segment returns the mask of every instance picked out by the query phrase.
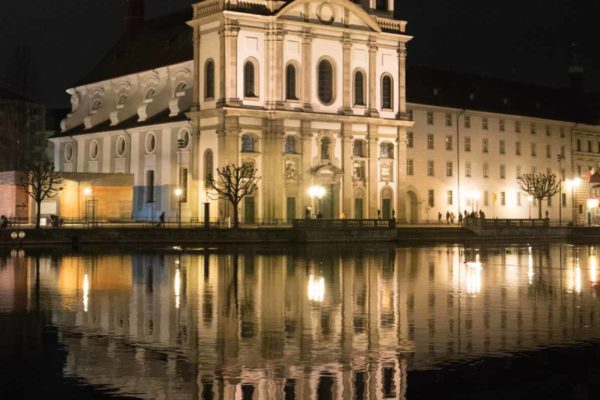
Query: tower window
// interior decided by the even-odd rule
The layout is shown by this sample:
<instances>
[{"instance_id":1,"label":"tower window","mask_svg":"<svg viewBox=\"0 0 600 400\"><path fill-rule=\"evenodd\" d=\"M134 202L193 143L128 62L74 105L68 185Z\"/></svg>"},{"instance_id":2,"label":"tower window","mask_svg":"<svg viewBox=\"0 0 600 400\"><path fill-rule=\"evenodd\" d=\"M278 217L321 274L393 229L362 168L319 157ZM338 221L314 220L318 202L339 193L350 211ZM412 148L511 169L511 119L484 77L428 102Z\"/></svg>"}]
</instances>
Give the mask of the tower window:
<instances>
[{"instance_id":1,"label":"tower window","mask_svg":"<svg viewBox=\"0 0 600 400\"><path fill-rule=\"evenodd\" d=\"M385 75L382 79L382 109L392 109L392 91L393 93L392 84L392 79L390 75Z\"/></svg>"},{"instance_id":2,"label":"tower window","mask_svg":"<svg viewBox=\"0 0 600 400\"><path fill-rule=\"evenodd\" d=\"M290 63L286 68L286 100L297 100L296 79L296 67Z\"/></svg>"},{"instance_id":3,"label":"tower window","mask_svg":"<svg viewBox=\"0 0 600 400\"><path fill-rule=\"evenodd\" d=\"M331 63L327 60L321 60L318 66L318 96L321 102L327 105L333 102L333 67Z\"/></svg>"},{"instance_id":4,"label":"tower window","mask_svg":"<svg viewBox=\"0 0 600 400\"><path fill-rule=\"evenodd\" d=\"M244 97L256 97L256 68L255 64L251 61L247 61L244 66Z\"/></svg>"},{"instance_id":5,"label":"tower window","mask_svg":"<svg viewBox=\"0 0 600 400\"><path fill-rule=\"evenodd\" d=\"M364 73L361 71L356 71L354 77L354 105L365 106L364 89L364 82L365 84Z\"/></svg>"},{"instance_id":6,"label":"tower window","mask_svg":"<svg viewBox=\"0 0 600 400\"><path fill-rule=\"evenodd\" d=\"M207 60L205 67L205 99L210 99L214 98L214 64L213 60Z\"/></svg>"}]
</instances>

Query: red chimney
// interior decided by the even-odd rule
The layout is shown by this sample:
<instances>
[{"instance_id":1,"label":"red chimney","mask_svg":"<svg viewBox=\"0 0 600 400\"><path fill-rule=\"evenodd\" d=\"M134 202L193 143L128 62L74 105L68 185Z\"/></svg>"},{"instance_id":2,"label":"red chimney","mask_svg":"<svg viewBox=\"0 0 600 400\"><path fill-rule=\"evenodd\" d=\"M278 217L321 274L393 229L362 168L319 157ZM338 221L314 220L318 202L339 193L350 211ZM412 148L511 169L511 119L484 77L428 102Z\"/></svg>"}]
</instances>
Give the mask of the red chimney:
<instances>
[{"instance_id":1,"label":"red chimney","mask_svg":"<svg viewBox=\"0 0 600 400\"><path fill-rule=\"evenodd\" d=\"M127 4L127 9L125 19L125 30L126 34L130 36L134 36L142 30L144 22L144 0L126 0Z\"/></svg>"}]
</instances>

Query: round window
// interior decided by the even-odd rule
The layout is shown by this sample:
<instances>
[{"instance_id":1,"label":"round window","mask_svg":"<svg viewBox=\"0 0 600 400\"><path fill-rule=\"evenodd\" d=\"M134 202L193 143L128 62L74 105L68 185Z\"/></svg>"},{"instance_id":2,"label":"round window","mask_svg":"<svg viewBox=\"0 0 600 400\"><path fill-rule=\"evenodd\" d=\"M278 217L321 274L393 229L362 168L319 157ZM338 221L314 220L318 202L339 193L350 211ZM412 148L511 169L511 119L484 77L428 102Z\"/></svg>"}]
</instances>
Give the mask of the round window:
<instances>
[{"instance_id":1,"label":"round window","mask_svg":"<svg viewBox=\"0 0 600 400\"><path fill-rule=\"evenodd\" d=\"M64 155L66 163L67 162L71 162L73 157L73 146L71 143L67 143L65 147L65 151Z\"/></svg>"},{"instance_id":2,"label":"round window","mask_svg":"<svg viewBox=\"0 0 600 400\"><path fill-rule=\"evenodd\" d=\"M122 136L121 136L117 138L116 149L117 156L122 157L124 154L126 149L126 145L125 138Z\"/></svg>"},{"instance_id":3,"label":"round window","mask_svg":"<svg viewBox=\"0 0 600 400\"><path fill-rule=\"evenodd\" d=\"M155 149L156 145L156 139L154 134L153 133L149 133L146 138L146 149L148 153L153 153Z\"/></svg>"},{"instance_id":4,"label":"round window","mask_svg":"<svg viewBox=\"0 0 600 400\"><path fill-rule=\"evenodd\" d=\"M93 161L94 160L97 158L99 151L99 146L98 142L94 140L94 141L91 142L90 149L90 157Z\"/></svg>"}]
</instances>

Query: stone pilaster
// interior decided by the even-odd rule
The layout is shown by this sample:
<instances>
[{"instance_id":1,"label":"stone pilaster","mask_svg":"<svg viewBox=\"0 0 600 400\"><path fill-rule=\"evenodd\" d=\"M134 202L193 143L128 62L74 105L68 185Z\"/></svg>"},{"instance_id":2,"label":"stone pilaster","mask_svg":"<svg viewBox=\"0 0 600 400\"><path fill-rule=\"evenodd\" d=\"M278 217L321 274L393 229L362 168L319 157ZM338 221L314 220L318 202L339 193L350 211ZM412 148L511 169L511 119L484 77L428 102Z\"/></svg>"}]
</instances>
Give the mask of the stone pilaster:
<instances>
[{"instance_id":1,"label":"stone pilaster","mask_svg":"<svg viewBox=\"0 0 600 400\"><path fill-rule=\"evenodd\" d=\"M344 122L342 125L342 167L343 171L342 192L342 210L348 219L352 217L353 182L352 150L352 124L348 122Z\"/></svg>"},{"instance_id":2,"label":"stone pilaster","mask_svg":"<svg viewBox=\"0 0 600 400\"><path fill-rule=\"evenodd\" d=\"M202 72L200 65L200 27L196 25L193 32L194 59L193 66L193 94L191 111L197 111L201 108L199 107L201 95L200 93L201 89L200 84L201 80L200 76Z\"/></svg>"},{"instance_id":3,"label":"stone pilaster","mask_svg":"<svg viewBox=\"0 0 600 400\"><path fill-rule=\"evenodd\" d=\"M368 129L368 150L369 154L368 175L368 185L367 189L368 197L368 218L377 218L378 215L377 210L379 209L378 196L378 127L373 124L369 124Z\"/></svg>"},{"instance_id":4,"label":"stone pilaster","mask_svg":"<svg viewBox=\"0 0 600 400\"><path fill-rule=\"evenodd\" d=\"M217 128L219 154L218 157L218 167L220 168L232 164L239 165L239 137L240 133L239 118L231 116L225 116L218 129ZM229 204L223 200L219 200L219 215L221 219L232 215Z\"/></svg>"},{"instance_id":5,"label":"stone pilaster","mask_svg":"<svg viewBox=\"0 0 600 400\"><path fill-rule=\"evenodd\" d=\"M377 98L376 94L377 84L377 64L376 66L377 54L378 48L374 40L371 38L368 43L369 61L369 77L368 88L369 86L368 107L366 114L369 116L376 117L380 116L377 110Z\"/></svg>"},{"instance_id":6,"label":"stone pilaster","mask_svg":"<svg viewBox=\"0 0 600 400\"><path fill-rule=\"evenodd\" d=\"M406 182L407 178L406 171L406 161L407 157L406 142L406 136L407 132L405 127L398 127L397 146L396 144L397 152L396 160L397 164L397 175L396 179L397 185L396 192L397 200L396 217L400 223L407 223L406 216L406 201L407 197L406 192Z\"/></svg>"},{"instance_id":7,"label":"stone pilaster","mask_svg":"<svg viewBox=\"0 0 600 400\"><path fill-rule=\"evenodd\" d=\"M302 153L301 166L301 174L298 198L302 212L302 217L304 217L304 211L306 206L311 206L311 200L306 192L312 183L312 176L311 172L312 160L312 140L313 138L311 121L301 120L301 149Z\"/></svg>"},{"instance_id":8,"label":"stone pilaster","mask_svg":"<svg viewBox=\"0 0 600 400\"><path fill-rule=\"evenodd\" d=\"M342 114L346 114L348 115L352 114L352 87L351 56L352 42L349 34L346 32L341 40L343 48L343 105L340 111Z\"/></svg>"},{"instance_id":9,"label":"stone pilaster","mask_svg":"<svg viewBox=\"0 0 600 400\"><path fill-rule=\"evenodd\" d=\"M263 218L268 221L282 220L284 216L284 203L283 205L284 194L282 190L284 187L283 154L283 140L284 132L282 120L273 120L263 119L263 147L261 151L262 155L262 169L259 173L262 177Z\"/></svg>"},{"instance_id":10,"label":"stone pilaster","mask_svg":"<svg viewBox=\"0 0 600 400\"><path fill-rule=\"evenodd\" d=\"M285 96L284 95L285 66L283 65L284 49L284 37L285 35L281 24L277 24L275 28L274 37L273 36L274 43L275 65L275 95L274 93L275 108L279 109L283 109Z\"/></svg>"},{"instance_id":11,"label":"stone pilaster","mask_svg":"<svg viewBox=\"0 0 600 400\"><path fill-rule=\"evenodd\" d=\"M224 27L222 40L224 44L222 53L221 72L221 92L224 93L224 105L235 106L240 105L240 102L237 90L237 80L238 74L237 70L238 36L240 28L238 22L234 20L226 23Z\"/></svg>"},{"instance_id":12,"label":"stone pilaster","mask_svg":"<svg viewBox=\"0 0 600 400\"><path fill-rule=\"evenodd\" d=\"M397 52L398 52L398 110L397 119L407 119L406 112L406 63L407 55L406 46L404 42L400 42Z\"/></svg>"},{"instance_id":13,"label":"stone pilaster","mask_svg":"<svg viewBox=\"0 0 600 400\"><path fill-rule=\"evenodd\" d=\"M304 110L308 111L312 111L311 90L312 84L311 80L312 62L312 35L309 30L304 30L302 38L303 47L302 54L302 69L303 73L302 90L302 101Z\"/></svg>"}]
</instances>

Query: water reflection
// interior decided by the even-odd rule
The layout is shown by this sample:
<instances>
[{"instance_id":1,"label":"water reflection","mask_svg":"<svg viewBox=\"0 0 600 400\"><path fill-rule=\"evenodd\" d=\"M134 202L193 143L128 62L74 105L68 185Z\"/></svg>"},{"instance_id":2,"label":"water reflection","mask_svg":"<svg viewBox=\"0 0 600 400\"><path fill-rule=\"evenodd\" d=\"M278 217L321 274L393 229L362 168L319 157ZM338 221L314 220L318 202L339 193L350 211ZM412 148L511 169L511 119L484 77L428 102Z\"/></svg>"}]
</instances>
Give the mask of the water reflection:
<instances>
[{"instance_id":1,"label":"water reflection","mask_svg":"<svg viewBox=\"0 0 600 400\"><path fill-rule=\"evenodd\" d=\"M596 248L557 245L535 248L466 248L455 246L366 250L308 252L293 255L217 254L178 252L174 254L134 254L91 256L68 255L52 261L49 257L11 257L0 260L0 314L41 308L48 312L68 355L63 372L92 384L115 388L119 393L151 398L250 399L369 399L404 398L407 386L407 370L443 367L444 363L598 337L600 333L597 293L598 264Z\"/></svg>"}]
</instances>

